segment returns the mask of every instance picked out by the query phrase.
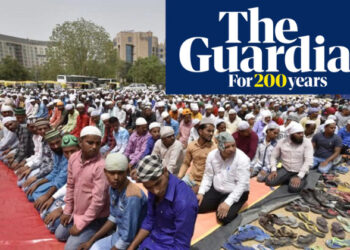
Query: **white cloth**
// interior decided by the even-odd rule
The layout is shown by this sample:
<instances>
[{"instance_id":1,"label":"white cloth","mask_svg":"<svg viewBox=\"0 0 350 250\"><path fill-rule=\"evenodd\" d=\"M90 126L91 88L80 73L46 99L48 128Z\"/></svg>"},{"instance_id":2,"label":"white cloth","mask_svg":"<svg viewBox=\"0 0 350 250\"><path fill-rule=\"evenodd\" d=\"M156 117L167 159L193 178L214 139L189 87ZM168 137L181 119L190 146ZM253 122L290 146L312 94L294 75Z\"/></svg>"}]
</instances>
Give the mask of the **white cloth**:
<instances>
[{"instance_id":1,"label":"white cloth","mask_svg":"<svg viewBox=\"0 0 350 250\"><path fill-rule=\"evenodd\" d=\"M26 165L31 168L37 166L41 164L42 160L42 154L43 148L42 137L39 135L33 135L34 149L34 155L26 159Z\"/></svg>"},{"instance_id":2,"label":"white cloth","mask_svg":"<svg viewBox=\"0 0 350 250\"><path fill-rule=\"evenodd\" d=\"M236 119L232 122L230 122L229 117L225 118L225 122L227 127L227 130L232 134L236 132L238 127L238 124L241 120L242 119L238 116L236 116Z\"/></svg>"},{"instance_id":3,"label":"white cloth","mask_svg":"<svg viewBox=\"0 0 350 250\"><path fill-rule=\"evenodd\" d=\"M190 131L189 139L188 140L188 144L193 141L197 140L199 137L199 135L197 129L194 127L192 127Z\"/></svg>"},{"instance_id":4,"label":"white cloth","mask_svg":"<svg viewBox=\"0 0 350 250\"><path fill-rule=\"evenodd\" d=\"M122 109L118 109L120 108L116 106L116 107L113 108L112 115L113 116L118 118L120 124L124 124L125 122L126 116L126 112Z\"/></svg>"},{"instance_id":5,"label":"white cloth","mask_svg":"<svg viewBox=\"0 0 350 250\"><path fill-rule=\"evenodd\" d=\"M163 143L162 142L160 138L159 140L157 140L154 146L152 153L154 155L158 155L162 160L162 165L168 169L172 174L178 174L180 168L184 158L184 155L183 146L181 142L177 140L168 148L167 149Z\"/></svg>"},{"instance_id":6,"label":"white cloth","mask_svg":"<svg viewBox=\"0 0 350 250\"><path fill-rule=\"evenodd\" d=\"M215 190L221 193L227 194L229 193L228 197L225 199L225 203L230 206L235 203L240 199L242 195L245 191L249 191L250 181L250 159L246 156L244 152L237 148L235 153L233 157L223 160L218 149L216 149L210 152L207 157L205 169L202 181L199 189L198 194L204 194L210 189L213 184Z\"/></svg>"}]
</instances>

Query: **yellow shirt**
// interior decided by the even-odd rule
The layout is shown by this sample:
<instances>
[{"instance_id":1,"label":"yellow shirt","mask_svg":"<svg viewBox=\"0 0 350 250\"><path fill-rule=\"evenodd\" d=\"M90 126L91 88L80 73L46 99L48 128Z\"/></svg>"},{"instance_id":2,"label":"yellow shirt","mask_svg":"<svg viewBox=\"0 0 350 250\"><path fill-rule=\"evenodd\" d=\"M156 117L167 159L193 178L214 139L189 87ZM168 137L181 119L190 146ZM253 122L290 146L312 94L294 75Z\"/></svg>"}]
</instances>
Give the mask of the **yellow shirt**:
<instances>
[{"instance_id":1,"label":"yellow shirt","mask_svg":"<svg viewBox=\"0 0 350 250\"><path fill-rule=\"evenodd\" d=\"M199 186L201 182L204 174L204 173L207 156L210 152L216 148L218 148L216 144L212 142L208 142L201 146L198 144L198 140L191 142L188 146L186 150L186 153L182 166L186 165L186 169L188 169L192 163L191 169L189 174L190 180L195 181Z\"/></svg>"},{"instance_id":2,"label":"yellow shirt","mask_svg":"<svg viewBox=\"0 0 350 250\"><path fill-rule=\"evenodd\" d=\"M192 112L192 119L196 119L201 120L202 119L202 115L199 111L195 116Z\"/></svg>"}]
</instances>

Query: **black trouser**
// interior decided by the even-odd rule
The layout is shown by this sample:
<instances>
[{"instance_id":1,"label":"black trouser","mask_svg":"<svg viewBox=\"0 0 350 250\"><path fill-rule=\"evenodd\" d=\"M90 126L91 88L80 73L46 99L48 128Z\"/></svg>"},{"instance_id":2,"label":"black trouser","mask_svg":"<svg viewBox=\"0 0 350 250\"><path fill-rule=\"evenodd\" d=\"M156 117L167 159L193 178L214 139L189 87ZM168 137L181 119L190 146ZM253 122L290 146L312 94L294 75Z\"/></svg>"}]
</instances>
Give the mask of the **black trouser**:
<instances>
[{"instance_id":1,"label":"black trouser","mask_svg":"<svg viewBox=\"0 0 350 250\"><path fill-rule=\"evenodd\" d=\"M282 167L277 170L277 175L273 180L269 180L267 177L265 181L266 185L271 186L276 186L289 183L288 184L288 188L289 192L293 193L297 193L299 192L305 187L306 183L306 176L302 179L301 180L300 185L297 187L292 187L290 181L292 177L297 176L298 173L294 172L287 171L284 167Z\"/></svg>"},{"instance_id":2,"label":"black trouser","mask_svg":"<svg viewBox=\"0 0 350 250\"><path fill-rule=\"evenodd\" d=\"M350 155L350 147L345 145L344 144L341 151L341 155L342 154Z\"/></svg>"},{"instance_id":3,"label":"black trouser","mask_svg":"<svg viewBox=\"0 0 350 250\"><path fill-rule=\"evenodd\" d=\"M212 186L208 192L204 195L202 202L199 208L199 213L204 213L209 212L216 211L218 207L221 203L225 201L225 200L229 194L224 194L219 192L214 189L213 184ZM241 208L248 199L249 193L249 191L245 191L247 192L244 192L239 200L231 206L226 217L222 219L217 218L221 223L226 224L232 221L237 215L237 214Z\"/></svg>"}]
</instances>

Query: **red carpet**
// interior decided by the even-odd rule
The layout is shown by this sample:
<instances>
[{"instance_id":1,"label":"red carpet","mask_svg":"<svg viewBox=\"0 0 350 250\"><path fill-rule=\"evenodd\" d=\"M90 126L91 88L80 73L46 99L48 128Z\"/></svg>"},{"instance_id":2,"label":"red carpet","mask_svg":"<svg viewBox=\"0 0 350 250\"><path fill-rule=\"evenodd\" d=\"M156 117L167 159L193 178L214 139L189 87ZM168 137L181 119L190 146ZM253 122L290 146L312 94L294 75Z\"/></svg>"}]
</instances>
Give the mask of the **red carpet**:
<instances>
[{"instance_id":1,"label":"red carpet","mask_svg":"<svg viewBox=\"0 0 350 250\"><path fill-rule=\"evenodd\" d=\"M25 195L20 188L16 187L17 179L14 173L10 170L0 161L0 213L1 217L0 222L0 250L15 250L19 249L34 250L38 249L43 250L60 250L64 248L64 244L57 241L54 236L46 228L38 213L34 207L33 204L28 201Z\"/></svg>"}]
</instances>

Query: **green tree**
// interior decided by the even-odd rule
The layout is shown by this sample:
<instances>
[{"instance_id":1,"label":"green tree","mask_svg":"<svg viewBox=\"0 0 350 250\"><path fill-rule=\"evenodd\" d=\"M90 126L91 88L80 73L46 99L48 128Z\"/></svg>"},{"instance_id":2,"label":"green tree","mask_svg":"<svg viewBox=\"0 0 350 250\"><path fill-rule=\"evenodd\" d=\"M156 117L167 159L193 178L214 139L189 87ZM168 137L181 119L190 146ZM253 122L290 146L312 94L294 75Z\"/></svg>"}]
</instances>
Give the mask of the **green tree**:
<instances>
[{"instance_id":1,"label":"green tree","mask_svg":"<svg viewBox=\"0 0 350 250\"><path fill-rule=\"evenodd\" d=\"M122 83L127 82L131 82L132 80L132 79L128 74L129 71L132 66L132 64L128 62L123 61L118 58L117 60L116 69L116 73L118 81L119 81Z\"/></svg>"},{"instance_id":2,"label":"green tree","mask_svg":"<svg viewBox=\"0 0 350 250\"><path fill-rule=\"evenodd\" d=\"M161 63L161 62L158 57L154 56L152 56L153 57L139 59L136 61L130 69L128 73L129 77L132 78L132 81L137 82L151 84L164 83L165 81L165 65Z\"/></svg>"},{"instance_id":3,"label":"green tree","mask_svg":"<svg viewBox=\"0 0 350 250\"><path fill-rule=\"evenodd\" d=\"M58 25L53 29L47 53L48 61L47 65L43 69L43 74L51 79L53 75L62 74L90 75L100 77L115 77L116 73L117 54L115 49L113 48L113 44L104 28L82 18L72 22L67 21L62 24Z\"/></svg>"},{"instance_id":4,"label":"green tree","mask_svg":"<svg viewBox=\"0 0 350 250\"><path fill-rule=\"evenodd\" d=\"M5 80L29 80L30 76L30 75L29 71L16 60L9 56L4 58L3 59L0 64L0 79Z\"/></svg>"}]
</instances>

